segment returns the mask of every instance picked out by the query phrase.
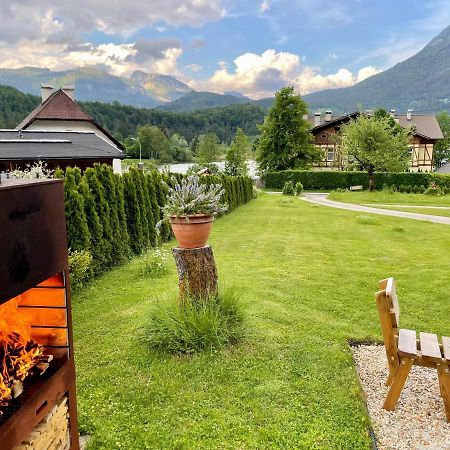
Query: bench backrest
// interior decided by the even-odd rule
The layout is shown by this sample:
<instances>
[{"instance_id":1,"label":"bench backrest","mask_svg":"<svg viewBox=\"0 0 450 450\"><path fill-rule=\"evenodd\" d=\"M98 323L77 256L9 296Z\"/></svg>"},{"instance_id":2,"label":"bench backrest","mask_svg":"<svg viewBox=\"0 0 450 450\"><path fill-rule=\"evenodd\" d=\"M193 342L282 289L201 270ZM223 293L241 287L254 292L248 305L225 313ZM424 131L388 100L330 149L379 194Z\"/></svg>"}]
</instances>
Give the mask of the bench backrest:
<instances>
[{"instance_id":1,"label":"bench backrest","mask_svg":"<svg viewBox=\"0 0 450 450\"><path fill-rule=\"evenodd\" d=\"M400 311L394 280L392 277L379 282L380 290L375 295L381 324L386 353L389 360L397 359L398 355L398 350L397 345L399 322Z\"/></svg>"}]
</instances>

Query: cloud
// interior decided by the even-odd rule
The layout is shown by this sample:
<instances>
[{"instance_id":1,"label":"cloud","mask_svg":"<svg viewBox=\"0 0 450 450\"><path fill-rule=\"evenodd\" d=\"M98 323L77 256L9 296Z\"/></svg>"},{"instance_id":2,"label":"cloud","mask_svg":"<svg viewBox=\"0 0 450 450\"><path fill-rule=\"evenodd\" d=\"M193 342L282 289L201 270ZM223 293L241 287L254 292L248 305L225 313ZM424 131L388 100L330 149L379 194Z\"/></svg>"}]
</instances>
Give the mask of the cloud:
<instances>
[{"instance_id":1,"label":"cloud","mask_svg":"<svg viewBox=\"0 0 450 450\"><path fill-rule=\"evenodd\" d=\"M272 48L259 55L254 53L245 53L234 60L234 71L221 60L219 67L209 79L196 84L197 88L222 92L230 90L236 90L253 98L272 96L276 90L286 85L294 85L297 90L304 94L324 89L350 86L378 72L374 67L364 67L355 75L344 67L334 73L325 75L318 73L318 68L302 65L300 56L287 52L276 52Z\"/></svg>"},{"instance_id":2,"label":"cloud","mask_svg":"<svg viewBox=\"0 0 450 450\"><path fill-rule=\"evenodd\" d=\"M163 39L152 40L146 39L141 39L135 42L132 47L135 51L133 55L129 55L128 60L137 62L138 63L144 63L150 60L155 60L164 58L166 55L168 50L175 49L181 49L181 43L178 39L170 38L165 38Z\"/></svg>"},{"instance_id":3,"label":"cloud","mask_svg":"<svg viewBox=\"0 0 450 450\"><path fill-rule=\"evenodd\" d=\"M268 1L269 0L264 0L260 3L259 7L259 11L262 13L266 12L267 11L270 9L270 5Z\"/></svg>"},{"instance_id":4,"label":"cloud","mask_svg":"<svg viewBox=\"0 0 450 450\"><path fill-rule=\"evenodd\" d=\"M188 70L192 72L198 72L204 68L200 65L196 64L190 64L185 66L184 65L184 69Z\"/></svg>"}]
</instances>

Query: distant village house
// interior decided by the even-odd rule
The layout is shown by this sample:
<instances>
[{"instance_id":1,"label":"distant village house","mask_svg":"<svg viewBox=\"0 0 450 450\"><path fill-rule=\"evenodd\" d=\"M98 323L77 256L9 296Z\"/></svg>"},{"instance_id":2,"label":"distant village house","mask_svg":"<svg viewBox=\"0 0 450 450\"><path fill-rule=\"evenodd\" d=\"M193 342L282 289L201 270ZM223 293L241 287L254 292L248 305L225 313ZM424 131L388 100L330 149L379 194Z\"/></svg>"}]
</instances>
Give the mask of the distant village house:
<instances>
[{"instance_id":1,"label":"distant village house","mask_svg":"<svg viewBox=\"0 0 450 450\"><path fill-rule=\"evenodd\" d=\"M33 111L13 130L0 130L0 171L10 171L19 168L23 168L40 160L45 162L51 170L58 167L76 166L83 170L97 163L105 163L114 167L116 172L120 172L121 160L125 157L123 145L99 124L74 101L74 88L68 87L57 89L47 86L41 86L42 96L42 103Z\"/></svg>"},{"instance_id":2,"label":"distant village house","mask_svg":"<svg viewBox=\"0 0 450 450\"><path fill-rule=\"evenodd\" d=\"M411 159L409 170L413 172L431 172L433 169L433 159L434 145L437 140L443 139L443 135L435 115L423 115L413 114L412 110L408 110L406 115L396 114L395 110L391 110L390 115L403 127L411 127L413 131L410 145ZM311 132L314 137L314 144L322 150L322 160L314 166L315 170L344 170L346 165L337 142L337 135L343 126L353 119L356 119L360 113L356 112L350 114L338 116L333 116L331 111L326 111L325 114L317 113L313 116L308 118L311 124Z\"/></svg>"}]
</instances>

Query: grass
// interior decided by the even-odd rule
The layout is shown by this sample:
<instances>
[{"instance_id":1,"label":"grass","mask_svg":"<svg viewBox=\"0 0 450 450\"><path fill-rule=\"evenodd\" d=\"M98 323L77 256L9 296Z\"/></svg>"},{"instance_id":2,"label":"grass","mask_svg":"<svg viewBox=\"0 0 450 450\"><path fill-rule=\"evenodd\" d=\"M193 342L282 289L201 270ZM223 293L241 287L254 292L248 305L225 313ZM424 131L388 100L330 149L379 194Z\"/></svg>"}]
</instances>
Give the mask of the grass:
<instances>
[{"instance_id":1,"label":"grass","mask_svg":"<svg viewBox=\"0 0 450 450\"><path fill-rule=\"evenodd\" d=\"M437 197L421 194L401 193L391 193L382 191L378 191L371 193L367 191L361 192L331 192L328 197L331 200L339 201L348 203L359 204L367 204L371 203L376 204L408 205L427 206L450 206L450 195L448 195Z\"/></svg>"},{"instance_id":2,"label":"grass","mask_svg":"<svg viewBox=\"0 0 450 450\"><path fill-rule=\"evenodd\" d=\"M80 424L82 432L91 434L90 449L263 449L286 448L309 449L370 449L369 422L347 340L381 340L381 334L374 298L378 280L389 275L396 277L402 310L401 327L450 335L450 304L448 294L448 272L450 253L441 250L450 247L450 229L444 225L385 217L377 227L358 223L358 213L323 207L313 207L299 200L281 207L282 196L263 194L257 199L214 223L211 240L221 281L238 289L247 319L247 337L240 345L215 353L206 352L192 357L173 357L150 351L141 341L142 331L148 327L150 313L157 299L174 297L177 291L177 278L173 263L165 277L154 279L139 276L139 257L105 275L78 291L73 299Z\"/></svg>"},{"instance_id":3,"label":"grass","mask_svg":"<svg viewBox=\"0 0 450 450\"><path fill-rule=\"evenodd\" d=\"M422 214L439 216L450 217L450 206L449 209L426 208L420 207L421 206L416 207L410 206L411 207L393 206L377 206L378 208L385 209L395 210Z\"/></svg>"}]
</instances>

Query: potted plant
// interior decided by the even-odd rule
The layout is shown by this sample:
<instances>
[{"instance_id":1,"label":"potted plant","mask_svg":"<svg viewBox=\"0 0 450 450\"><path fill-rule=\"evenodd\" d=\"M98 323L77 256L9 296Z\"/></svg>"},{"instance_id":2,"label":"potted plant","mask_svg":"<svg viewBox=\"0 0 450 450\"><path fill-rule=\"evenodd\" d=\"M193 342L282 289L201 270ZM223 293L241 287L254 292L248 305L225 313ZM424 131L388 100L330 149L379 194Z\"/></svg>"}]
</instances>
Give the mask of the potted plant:
<instances>
[{"instance_id":1,"label":"potted plant","mask_svg":"<svg viewBox=\"0 0 450 450\"><path fill-rule=\"evenodd\" d=\"M167 204L163 207L164 219L169 221L180 248L192 248L203 247L206 245L214 219L216 215L227 210L227 206L220 201L225 190L219 185L214 185L200 184L198 176L192 175L182 179L180 183L174 180L174 187L168 186L168 197Z\"/></svg>"}]
</instances>

